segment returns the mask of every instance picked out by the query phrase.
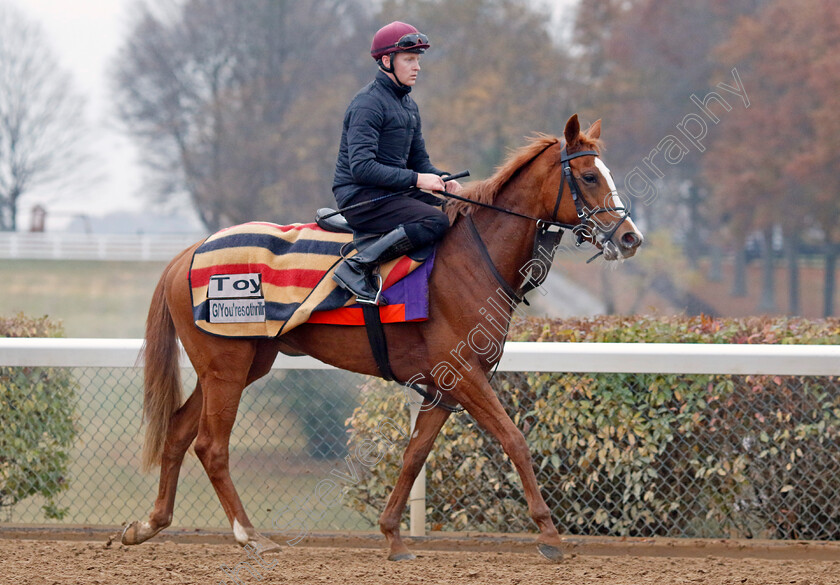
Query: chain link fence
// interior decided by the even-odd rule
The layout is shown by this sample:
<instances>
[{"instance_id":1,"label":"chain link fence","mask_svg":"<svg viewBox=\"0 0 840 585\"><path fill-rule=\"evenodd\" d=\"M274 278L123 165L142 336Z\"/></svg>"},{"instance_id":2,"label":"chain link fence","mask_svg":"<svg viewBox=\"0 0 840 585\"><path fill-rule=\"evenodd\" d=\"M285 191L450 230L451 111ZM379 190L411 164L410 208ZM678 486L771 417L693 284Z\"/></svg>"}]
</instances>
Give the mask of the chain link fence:
<instances>
[{"instance_id":1,"label":"chain link fence","mask_svg":"<svg viewBox=\"0 0 840 585\"><path fill-rule=\"evenodd\" d=\"M342 461L347 449L346 420L359 401L359 389L365 377L334 370L273 370L269 375L248 387L243 394L236 423L231 436L231 474L254 525L270 530L279 508L313 491L314 486ZM147 517L157 493L157 473L143 474L139 471L143 429L141 425L143 378L142 368L88 368L50 369L70 373L73 383L76 438L70 450L66 477L61 478L67 486L53 499L62 512L61 523L115 525ZM195 527L228 527L227 519L200 463L191 447L186 456L180 476L173 525ZM3 507L5 523L40 523L52 521L44 515L44 498L36 495ZM350 508L340 508L312 528L370 530L372 525ZM195 375L183 369L185 394L195 386ZM42 368L3 368L26 372L29 377ZM5 490L0 475L0 495ZM23 427L17 433L29 434Z\"/></svg>"},{"instance_id":2,"label":"chain link fence","mask_svg":"<svg viewBox=\"0 0 840 585\"><path fill-rule=\"evenodd\" d=\"M564 532L585 535L840 540L840 385L836 378L777 376L678 376L643 374L547 375L505 373L496 383L498 393L530 443L542 492ZM480 438L481 478L501 500L509 504L500 514L488 514L495 504L486 496L484 508L471 501L478 494L471 489L450 508L462 507L460 529L483 524L485 529L516 532L534 530L516 474L496 441L469 422L465 425ZM439 490L458 491L456 482L443 480L458 474L442 472L435 486ZM451 525L460 515L452 512L445 516ZM458 431L453 429L450 438L457 441ZM449 465L439 459L437 468ZM468 445L468 435L459 434Z\"/></svg>"},{"instance_id":3,"label":"chain link fence","mask_svg":"<svg viewBox=\"0 0 840 585\"><path fill-rule=\"evenodd\" d=\"M685 537L758 537L788 539L840 539L840 387L835 377L608 374L547 374L504 372L493 380L506 408L531 445L537 476L562 533ZM372 530L395 478L410 423L402 387L335 370L274 370L244 392L231 441L231 472L249 516L258 528L269 531L296 526L310 531ZM50 368L69 379L75 433L47 515L44 497L36 493L12 502L10 481L42 481L9 471L22 463L10 460L9 442L0 451L0 497L4 522L115 525L147 517L157 492L157 474L140 474L142 370L135 368ZM431 530L533 531L517 475L496 441L464 414L450 418L429 462L426 503ZM226 518L199 461L190 450L181 471L173 525L184 527L228 527ZM385 418L400 427L377 460L360 466L355 443ZM324 504L317 496L325 478L342 487L342 496ZM6 379L26 380L45 368L2 367ZM23 437L39 432L18 419L19 427L3 435ZM20 408L3 394L3 411ZM183 369L188 392L196 381Z\"/></svg>"}]
</instances>

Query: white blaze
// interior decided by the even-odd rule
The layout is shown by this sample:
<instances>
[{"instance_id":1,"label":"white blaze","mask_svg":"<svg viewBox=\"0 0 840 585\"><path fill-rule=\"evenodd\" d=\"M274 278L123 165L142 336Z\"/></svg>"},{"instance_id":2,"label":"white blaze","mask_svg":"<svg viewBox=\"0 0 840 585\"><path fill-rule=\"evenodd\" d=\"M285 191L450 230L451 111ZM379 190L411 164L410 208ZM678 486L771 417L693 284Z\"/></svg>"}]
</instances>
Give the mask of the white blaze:
<instances>
[{"instance_id":1,"label":"white blaze","mask_svg":"<svg viewBox=\"0 0 840 585\"><path fill-rule=\"evenodd\" d=\"M599 157L595 157L595 165L604 177L610 189L610 206L620 208L624 206L624 205L618 195L618 192L611 172L604 162ZM639 232L632 220L628 217L625 221L629 224L634 232L639 233Z\"/></svg>"},{"instance_id":2,"label":"white blaze","mask_svg":"<svg viewBox=\"0 0 840 585\"><path fill-rule=\"evenodd\" d=\"M600 158L596 157L595 160L595 165L604 177L610 189L611 200L609 205L613 207L622 207L623 205L618 196L617 189L610 171Z\"/></svg>"}]
</instances>

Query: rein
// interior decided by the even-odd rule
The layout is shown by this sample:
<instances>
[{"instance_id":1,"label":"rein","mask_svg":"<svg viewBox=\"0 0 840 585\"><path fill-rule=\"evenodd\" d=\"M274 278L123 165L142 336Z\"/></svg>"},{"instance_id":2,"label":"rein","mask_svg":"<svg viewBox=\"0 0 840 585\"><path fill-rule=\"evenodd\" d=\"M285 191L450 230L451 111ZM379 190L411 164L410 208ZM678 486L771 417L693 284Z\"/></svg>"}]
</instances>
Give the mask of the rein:
<instances>
[{"instance_id":1,"label":"rein","mask_svg":"<svg viewBox=\"0 0 840 585\"><path fill-rule=\"evenodd\" d=\"M486 245L480 235L471 216L467 215L464 221L467 227L468 233L476 244L483 259L490 271L492 275L499 284L506 295L515 300L517 304L523 302L527 305L528 303L524 296L519 294L504 278L499 272L489 253Z\"/></svg>"}]
</instances>

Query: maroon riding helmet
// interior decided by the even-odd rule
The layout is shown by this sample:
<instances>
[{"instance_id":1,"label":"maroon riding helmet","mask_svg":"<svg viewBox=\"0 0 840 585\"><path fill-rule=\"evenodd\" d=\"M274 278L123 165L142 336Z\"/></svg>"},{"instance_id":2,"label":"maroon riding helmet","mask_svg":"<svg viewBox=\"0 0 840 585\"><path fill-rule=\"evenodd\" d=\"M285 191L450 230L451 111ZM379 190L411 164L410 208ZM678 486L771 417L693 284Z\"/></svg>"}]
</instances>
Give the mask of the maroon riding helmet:
<instances>
[{"instance_id":1,"label":"maroon riding helmet","mask_svg":"<svg viewBox=\"0 0 840 585\"><path fill-rule=\"evenodd\" d=\"M389 69L385 69L381 60L383 56L401 52L424 53L430 46L428 38L425 34L421 33L412 25L398 21L394 21L378 30L373 38L371 46L371 55L385 71L393 73L393 62Z\"/></svg>"}]
</instances>

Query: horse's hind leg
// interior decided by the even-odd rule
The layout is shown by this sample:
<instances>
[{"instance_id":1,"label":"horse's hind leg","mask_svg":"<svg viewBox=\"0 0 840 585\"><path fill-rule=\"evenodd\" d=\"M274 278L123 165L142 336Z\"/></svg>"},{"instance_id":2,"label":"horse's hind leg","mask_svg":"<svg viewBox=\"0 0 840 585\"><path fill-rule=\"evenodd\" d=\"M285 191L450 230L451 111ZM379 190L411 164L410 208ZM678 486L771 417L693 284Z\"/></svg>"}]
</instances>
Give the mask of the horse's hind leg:
<instances>
[{"instance_id":1,"label":"horse's hind leg","mask_svg":"<svg viewBox=\"0 0 840 585\"><path fill-rule=\"evenodd\" d=\"M238 380L232 374L230 379L223 379L215 374L210 374L201 380L204 391L204 402L195 445L195 450L207 473L232 527L235 539L242 547L249 544L258 548L263 552L279 550L279 545L258 534L248 518L231 478L229 468L229 441L231 432L237 413L240 397L247 381L245 375ZM229 355L225 357L234 363L250 363L251 359L241 362L234 356Z\"/></svg>"},{"instance_id":2,"label":"horse's hind leg","mask_svg":"<svg viewBox=\"0 0 840 585\"><path fill-rule=\"evenodd\" d=\"M184 404L172 416L161 460L161 469L158 495L148 521L136 521L127 526L122 535L122 543L128 545L139 544L149 539L171 524L179 473L185 453L197 434L202 405L202 391L199 382L194 391Z\"/></svg>"},{"instance_id":3,"label":"horse's hind leg","mask_svg":"<svg viewBox=\"0 0 840 585\"><path fill-rule=\"evenodd\" d=\"M389 543L389 560L397 561L414 559L415 557L404 544L400 534L400 520L408 499L412 487L438 435L450 412L437 407L425 410L419 413L413 432L403 456L403 466L398 479L379 521L380 529Z\"/></svg>"}]
</instances>

